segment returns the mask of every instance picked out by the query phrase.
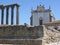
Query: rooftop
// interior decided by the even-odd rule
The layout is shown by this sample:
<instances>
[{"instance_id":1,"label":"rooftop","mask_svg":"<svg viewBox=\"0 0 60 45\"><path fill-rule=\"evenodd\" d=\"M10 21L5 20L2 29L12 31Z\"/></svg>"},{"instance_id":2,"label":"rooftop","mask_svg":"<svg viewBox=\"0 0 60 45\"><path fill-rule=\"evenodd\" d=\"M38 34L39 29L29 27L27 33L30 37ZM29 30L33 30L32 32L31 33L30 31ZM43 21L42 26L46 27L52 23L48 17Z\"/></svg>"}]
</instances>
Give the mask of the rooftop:
<instances>
[{"instance_id":1,"label":"rooftop","mask_svg":"<svg viewBox=\"0 0 60 45\"><path fill-rule=\"evenodd\" d=\"M57 21L46 23L43 24L45 25L60 25L60 20L57 20Z\"/></svg>"},{"instance_id":2,"label":"rooftop","mask_svg":"<svg viewBox=\"0 0 60 45\"><path fill-rule=\"evenodd\" d=\"M38 8L36 10L32 10L32 12L50 12L51 11L49 6L49 9L45 9L44 5L40 5L36 7Z\"/></svg>"}]
</instances>

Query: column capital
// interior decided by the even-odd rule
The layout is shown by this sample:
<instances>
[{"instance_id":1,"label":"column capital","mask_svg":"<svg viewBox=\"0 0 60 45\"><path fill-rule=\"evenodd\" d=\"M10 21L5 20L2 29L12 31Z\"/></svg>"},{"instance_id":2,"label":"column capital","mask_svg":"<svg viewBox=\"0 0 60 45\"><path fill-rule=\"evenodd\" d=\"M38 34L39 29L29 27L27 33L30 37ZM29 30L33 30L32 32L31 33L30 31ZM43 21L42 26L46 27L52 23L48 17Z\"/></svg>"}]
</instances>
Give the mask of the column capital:
<instances>
[{"instance_id":1,"label":"column capital","mask_svg":"<svg viewBox=\"0 0 60 45\"><path fill-rule=\"evenodd\" d=\"M9 9L9 6L5 7Z\"/></svg>"},{"instance_id":2,"label":"column capital","mask_svg":"<svg viewBox=\"0 0 60 45\"><path fill-rule=\"evenodd\" d=\"M4 6L2 5L0 5L0 9L4 9Z\"/></svg>"},{"instance_id":3,"label":"column capital","mask_svg":"<svg viewBox=\"0 0 60 45\"><path fill-rule=\"evenodd\" d=\"M3 5L1 9L2 9L3 11L4 7Z\"/></svg>"},{"instance_id":4,"label":"column capital","mask_svg":"<svg viewBox=\"0 0 60 45\"><path fill-rule=\"evenodd\" d=\"M16 5L17 8L20 8L18 7L20 6Z\"/></svg>"},{"instance_id":5,"label":"column capital","mask_svg":"<svg viewBox=\"0 0 60 45\"><path fill-rule=\"evenodd\" d=\"M14 6L12 6L10 7L14 9Z\"/></svg>"},{"instance_id":6,"label":"column capital","mask_svg":"<svg viewBox=\"0 0 60 45\"><path fill-rule=\"evenodd\" d=\"M18 7L20 6L16 3L15 6Z\"/></svg>"}]
</instances>

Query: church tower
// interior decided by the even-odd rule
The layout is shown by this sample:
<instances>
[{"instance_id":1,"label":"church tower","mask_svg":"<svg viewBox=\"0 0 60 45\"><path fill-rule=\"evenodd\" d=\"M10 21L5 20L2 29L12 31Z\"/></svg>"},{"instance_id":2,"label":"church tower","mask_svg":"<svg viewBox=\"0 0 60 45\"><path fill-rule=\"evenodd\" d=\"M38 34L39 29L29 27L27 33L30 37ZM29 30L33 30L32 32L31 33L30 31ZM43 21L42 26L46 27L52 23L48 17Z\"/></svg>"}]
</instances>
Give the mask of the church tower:
<instances>
[{"instance_id":1,"label":"church tower","mask_svg":"<svg viewBox=\"0 0 60 45\"><path fill-rule=\"evenodd\" d=\"M40 5L36 7L38 8L36 10L32 10L31 13L30 21L30 25L35 26L42 25L42 24L55 21L55 18L50 9L50 6L49 9L45 9L44 5Z\"/></svg>"}]
</instances>

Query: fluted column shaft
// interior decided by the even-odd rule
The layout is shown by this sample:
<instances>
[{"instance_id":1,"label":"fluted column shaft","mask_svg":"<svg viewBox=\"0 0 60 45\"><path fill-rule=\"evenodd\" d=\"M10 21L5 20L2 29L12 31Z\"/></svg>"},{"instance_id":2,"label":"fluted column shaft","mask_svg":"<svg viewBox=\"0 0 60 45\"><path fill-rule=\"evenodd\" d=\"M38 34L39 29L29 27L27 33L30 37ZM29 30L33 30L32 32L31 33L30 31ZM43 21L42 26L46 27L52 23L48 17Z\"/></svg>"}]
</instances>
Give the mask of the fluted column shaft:
<instances>
[{"instance_id":1,"label":"fluted column shaft","mask_svg":"<svg viewBox=\"0 0 60 45\"><path fill-rule=\"evenodd\" d=\"M1 21L2 26L4 23L4 7L2 7L2 10Z\"/></svg>"},{"instance_id":2,"label":"fluted column shaft","mask_svg":"<svg viewBox=\"0 0 60 45\"><path fill-rule=\"evenodd\" d=\"M17 6L16 18L16 23L18 26L19 22L19 7Z\"/></svg>"},{"instance_id":3,"label":"fluted column shaft","mask_svg":"<svg viewBox=\"0 0 60 45\"><path fill-rule=\"evenodd\" d=\"M11 10L11 25L13 25L14 19L14 7L12 7Z\"/></svg>"},{"instance_id":4,"label":"fluted column shaft","mask_svg":"<svg viewBox=\"0 0 60 45\"><path fill-rule=\"evenodd\" d=\"M8 18L9 12L9 7L6 7L6 24L8 24L8 20L9 16Z\"/></svg>"}]
</instances>

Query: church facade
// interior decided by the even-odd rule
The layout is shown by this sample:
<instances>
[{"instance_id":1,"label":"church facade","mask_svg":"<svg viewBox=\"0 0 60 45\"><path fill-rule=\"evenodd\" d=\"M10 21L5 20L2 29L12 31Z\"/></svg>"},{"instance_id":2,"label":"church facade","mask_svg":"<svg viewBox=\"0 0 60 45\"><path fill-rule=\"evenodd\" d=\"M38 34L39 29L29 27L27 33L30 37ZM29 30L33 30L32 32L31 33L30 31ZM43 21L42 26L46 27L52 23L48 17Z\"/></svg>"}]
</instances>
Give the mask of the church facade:
<instances>
[{"instance_id":1,"label":"church facade","mask_svg":"<svg viewBox=\"0 0 60 45\"><path fill-rule=\"evenodd\" d=\"M32 26L36 26L41 25L45 23L51 22L55 21L55 18L50 9L50 6L49 9L45 9L44 5L40 5L36 7L38 8L36 10L32 10L31 13L30 23Z\"/></svg>"}]
</instances>

